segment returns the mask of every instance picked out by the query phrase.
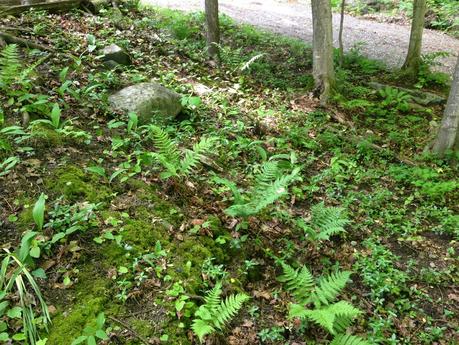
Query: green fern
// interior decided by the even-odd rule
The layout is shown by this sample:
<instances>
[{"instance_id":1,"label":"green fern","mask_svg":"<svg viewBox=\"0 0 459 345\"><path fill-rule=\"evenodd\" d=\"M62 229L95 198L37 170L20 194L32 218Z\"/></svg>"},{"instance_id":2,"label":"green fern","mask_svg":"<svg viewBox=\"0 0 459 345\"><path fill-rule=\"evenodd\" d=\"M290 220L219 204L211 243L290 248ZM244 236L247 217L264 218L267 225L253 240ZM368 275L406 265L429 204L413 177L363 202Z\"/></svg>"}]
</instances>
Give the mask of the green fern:
<instances>
[{"instance_id":1,"label":"green fern","mask_svg":"<svg viewBox=\"0 0 459 345\"><path fill-rule=\"evenodd\" d=\"M268 165L265 165L260 174L255 177L256 185L246 194L246 201L231 206L224 211L232 217L239 217L237 216L247 217L258 213L284 196L288 194L288 187L296 178L301 168L295 168L289 175L282 175L273 181L269 179L275 177L272 172L276 170L273 163Z\"/></svg>"},{"instance_id":2,"label":"green fern","mask_svg":"<svg viewBox=\"0 0 459 345\"><path fill-rule=\"evenodd\" d=\"M339 334L334 337L334 338L330 344L331 345L370 345L370 343L364 339L353 335L347 334Z\"/></svg>"},{"instance_id":3,"label":"green fern","mask_svg":"<svg viewBox=\"0 0 459 345\"><path fill-rule=\"evenodd\" d=\"M214 333L217 329L222 330L226 324L228 324L241 308L244 303L249 300L249 296L243 293L234 294L227 297L223 300L221 299L222 289L221 283L220 282L215 285L215 287L209 291L204 299L206 303L200 306L194 315L198 317L193 320L191 328L198 337L201 343L205 336Z\"/></svg>"},{"instance_id":4,"label":"green fern","mask_svg":"<svg viewBox=\"0 0 459 345\"><path fill-rule=\"evenodd\" d=\"M289 308L289 317L294 318L307 319L314 322L324 328L333 335L345 331L347 327L351 324L352 320L360 314L360 310L356 308L346 301L341 301L335 302L339 294L344 288L350 277L351 273L346 271L333 273L316 281L305 265L295 270L284 262L280 262L284 272L278 279L292 295L298 303L292 303ZM313 309L306 308L311 304L315 305Z\"/></svg>"},{"instance_id":5,"label":"green fern","mask_svg":"<svg viewBox=\"0 0 459 345\"><path fill-rule=\"evenodd\" d=\"M327 240L332 236L345 232L344 227L350 222L344 215L344 209L337 207L326 207L322 201L321 203L314 205L311 209L312 216L309 224L305 223L303 219L298 220L297 224L305 233L308 239L314 242L318 241Z\"/></svg>"},{"instance_id":6,"label":"green fern","mask_svg":"<svg viewBox=\"0 0 459 345\"><path fill-rule=\"evenodd\" d=\"M20 72L22 68L18 50L16 44L12 44L7 46L0 52L0 88L5 90L9 88Z\"/></svg>"},{"instance_id":7,"label":"green fern","mask_svg":"<svg viewBox=\"0 0 459 345\"><path fill-rule=\"evenodd\" d=\"M159 175L163 178L176 177L189 175L198 165L203 158L203 154L211 150L215 144L216 138L202 138L200 142L194 144L192 150L185 150L182 158L177 144L172 140L170 138L166 132L159 127L151 124L148 128L151 136L158 151L150 154L151 157L162 165L166 170Z\"/></svg>"}]
</instances>

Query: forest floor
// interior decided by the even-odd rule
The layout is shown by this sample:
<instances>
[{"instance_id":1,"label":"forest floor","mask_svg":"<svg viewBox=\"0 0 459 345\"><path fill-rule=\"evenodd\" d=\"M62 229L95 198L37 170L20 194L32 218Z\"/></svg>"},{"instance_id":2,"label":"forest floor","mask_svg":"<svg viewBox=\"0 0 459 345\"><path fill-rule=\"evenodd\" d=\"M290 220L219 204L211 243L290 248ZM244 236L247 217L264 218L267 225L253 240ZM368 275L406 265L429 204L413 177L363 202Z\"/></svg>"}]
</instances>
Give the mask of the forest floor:
<instances>
[{"instance_id":1,"label":"forest floor","mask_svg":"<svg viewBox=\"0 0 459 345\"><path fill-rule=\"evenodd\" d=\"M267 0L220 0L220 7L221 11L240 23L250 24L270 31L288 36L302 39L309 43L312 43L312 16L309 2L294 2ZM367 57L383 61L392 67L402 66L408 47L410 32L410 26L406 25L375 21L345 14L343 38L344 46L346 51L356 47ZM423 55L441 51L450 53L450 56L438 59L439 64L436 68L447 73L452 73L459 50L459 40L439 31L426 29L423 38ZM143 3L157 6L190 11L197 11L202 10L202 0L143 0ZM334 14L333 19L335 46L339 45L337 41L340 18L339 14Z\"/></svg>"},{"instance_id":2,"label":"forest floor","mask_svg":"<svg viewBox=\"0 0 459 345\"><path fill-rule=\"evenodd\" d=\"M337 303L341 310L360 311L346 330L369 340L366 344L399 345L456 345L459 341L459 259L459 187L457 155L452 153L441 159L422 152L434 138L445 102L425 105L396 86L431 92L443 98L447 96L449 76L431 72L425 64L414 82L353 50L346 55L343 66L337 69L338 90L329 107L323 109L311 95L313 86L311 48L301 40L277 35L222 17L221 66L207 62L203 14L178 12L165 9L139 10L125 2L120 12L110 8L96 16L78 10L63 14L36 12L0 19L0 26L15 35L56 49L53 55L35 50L4 48L0 62L0 244L3 261L0 271L0 343L27 345L26 315L33 314L43 345L70 345L76 340L90 344L108 344L199 344L196 332L192 331L193 320L210 323L205 295L222 281L224 296L243 292L251 298L235 313L216 315L228 319L226 325L205 338L204 344L252 345L256 344L297 345L330 344L338 327L327 306ZM174 120L153 119L155 126L138 124L135 116L112 111L107 100L113 90L152 79L182 94L183 112ZM319 296L319 287L313 295L303 283L284 283L286 266L308 269L321 285L334 286L322 301L304 302L301 296ZM134 63L108 70L103 67L98 50L114 42L128 50ZM208 140L205 155L175 175L169 163L189 158L202 140ZM48 307L42 309L25 273L8 285L20 268L8 251L31 271ZM313 319L292 315L294 302L325 318ZM23 127L21 120L26 111L32 121ZM370 81L389 85L378 92ZM53 322L45 328L46 315L39 315L45 309Z\"/></svg>"}]
</instances>

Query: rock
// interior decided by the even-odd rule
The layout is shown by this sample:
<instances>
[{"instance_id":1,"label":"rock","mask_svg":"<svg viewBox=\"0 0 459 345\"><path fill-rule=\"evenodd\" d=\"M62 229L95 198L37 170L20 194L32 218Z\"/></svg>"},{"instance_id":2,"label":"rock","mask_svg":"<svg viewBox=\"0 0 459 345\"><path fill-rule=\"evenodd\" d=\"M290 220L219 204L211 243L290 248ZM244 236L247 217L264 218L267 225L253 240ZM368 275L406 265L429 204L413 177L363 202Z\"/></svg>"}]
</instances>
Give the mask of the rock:
<instances>
[{"instance_id":1,"label":"rock","mask_svg":"<svg viewBox=\"0 0 459 345\"><path fill-rule=\"evenodd\" d=\"M173 91L166 88L158 83L152 81L137 84L127 87L115 93L109 97L109 101L113 109L128 112L134 112L138 115L140 123L149 123L152 118L156 116L164 118L174 118L182 110L181 99L181 95Z\"/></svg>"},{"instance_id":2,"label":"rock","mask_svg":"<svg viewBox=\"0 0 459 345\"><path fill-rule=\"evenodd\" d=\"M122 48L115 44L111 44L111 45L104 47L101 51L102 59L107 66L110 67L113 65L113 62L123 65L130 65L131 63L131 58L129 54Z\"/></svg>"}]
</instances>

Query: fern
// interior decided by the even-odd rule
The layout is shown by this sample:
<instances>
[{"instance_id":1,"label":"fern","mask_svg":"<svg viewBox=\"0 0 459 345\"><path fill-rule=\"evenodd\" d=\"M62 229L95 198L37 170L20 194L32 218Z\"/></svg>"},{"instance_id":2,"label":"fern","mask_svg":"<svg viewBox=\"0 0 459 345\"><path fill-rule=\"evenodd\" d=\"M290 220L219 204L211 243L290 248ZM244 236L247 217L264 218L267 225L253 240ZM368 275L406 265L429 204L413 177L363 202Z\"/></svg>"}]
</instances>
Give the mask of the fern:
<instances>
[{"instance_id":1,"label":"fern","mask_svg":"<svg viewBox=\"0 0 459 345\"><path fill-rule=\"evenodd\" d=\"M163 178L176 177L178 176L189 175L198 165L203 158L203 154L211 150L215 143L216 139L214 138L202 138L200 142L194 144L192 150L186 150L182 157L177 144L171 140L167 133L159 127L151 124L148 128L151 136L158 151L150 154L151 157L162 165L167 170L159 175Z\"/></svg>"},{"instance_id":2,"label":"fern","mask_svg":"<svg viewBox=\"0 0 459 345\"><path fill-rule=\"evenodd\" d=\"M327 330L330 334L336 334L345 331L347 327L351 324L352 320L360 314L360 310L356 308L346 301L340 301L333 303L344 288L350 277L351 273L346 271L333 273L316 281L305 265L295 270L284 262L280 262L284 272L278 279L292 295L298 303L292 303L289 307L289 317L294 318L307 319L314 322ZM309 304L314 304L314 309L306 308Z\"/></svg>"},{"instance_id":3,"label":"fern","mask_svg":"<svg viewBox=\"0 0 459 345\"><path fill-rule=\"evenodd\" d=\"M275 165L266 166L259 175L255 177L256 184L248 194L248 200L243 203L235 204L226 209L225 212L232 217L239 217L237 216L247 217L258 213L262 210L287 194L289 185L293 182L300 170L299 168L295 168L290 174L280 176L273 181L269 181L270 175L271 177Z\"/></svg>"},{"instance_id":4,"label":"fern","mask_svg":"<svg viewBox=\"0 0 459 345\"><path fill-rule=\"evenodd\" d=\"M353 335L347 334L339 334L334 337L334 338L330 344L331 345L370 345L370 343L362 338Z\"/></svg>"},{"instance_id":5,"label":"fern","mask_svg":"<svg viewBox=\"0 0 459 345\"><path fill-rule=\"evenodd\" d=\"M343 215L344 211L342 208L336 207L326 207L322 201L321 203L314 205L311 209L312 216L309 224L306 223L301 219L297 221L297 225L305 232L308 238L314 242L316 241L329 240L331 236L339 234L346 231L344 228L350 221Z\"/></svg>"},{"instance_id":6,"label":"fern","mask_svg":"<svg viewBox=\"0 0 459 345\"><path fill-rule=\"evenodd\" d=\"M191 328L198 337L201 343L205 336L213 333L217 330L222 330L226 324L228 324L241 308L244 303L249 300L249 296L243 293L234 294L227 297L223 300L221 299L222 287L220 282L216 284L214 288L209 291L204 299L206 303L200 306L194 315L198 317L193 320Z\"/></svg>"},{"instance_id":7,"label":"fern","mask_svg":"<svg viewBox=\"0 0 459 345\"><path fill-rule=\"evenodd\" d=\"M17 45L13 44L9 44L3 49L0 54L0 89L8 89L22 69L22 65L19 56Z\"/></svg>"},{"instance_id":8,"label":"fern","mask_svg":"<svg viewBox=\"0 0 459 345\"><path fill-rule=\"evenodd\" d=\"M347 271L337 272L333 273L326 277L320 280L319 284L314 290L311 295L311 299L316 306L320 306L320 304L328 304L334 301L341 291L342 291L349 280L351 273Z\"/></svg>"}]
</instances>

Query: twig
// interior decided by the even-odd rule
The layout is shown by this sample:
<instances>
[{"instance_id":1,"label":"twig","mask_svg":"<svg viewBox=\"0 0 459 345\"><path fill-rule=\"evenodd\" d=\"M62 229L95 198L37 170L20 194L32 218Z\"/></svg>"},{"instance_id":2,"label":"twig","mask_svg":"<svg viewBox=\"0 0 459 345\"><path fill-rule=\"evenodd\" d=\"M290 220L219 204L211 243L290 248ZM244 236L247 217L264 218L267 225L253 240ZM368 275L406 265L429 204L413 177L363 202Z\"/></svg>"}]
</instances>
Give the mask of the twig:
<instances>
[{"instance_id":1,"label":"twig","mask_svg":"<svg viewBox=\"0 0 459 345\"><path fill-rule=\"evenodd\" d=\"M54 50L50 47L39 44L25 39L14 36L4 32L0 32L0 37L4 39L7 43L11 43L21 45L30 48L37 49L50 52L54 52Z\"/></svg>"},{"instance_id":2,"label":"twig","mask_svg":"<svg viewBox=\"0 0 459 345\"><path fill-rule=\"evenodd\" d=\"M27 28L14 27L10 26L0 26L0 30L18 31L27 32L32 32L32 30Z\"/></svg>"},{"instance_id":3,"label":"twig","mask_svg":"<svg viewBox=\"0 0 459 345\"><path fill-rule=\"evenodd\" d=\"M147 345L151 345L151 343L146 339L142 336L140 335L136 332L126 323L125 322L115 318L116 317L108 316L108 318L124 327L127 331L128 331L135 337L143 343Z\"/></svg>"}]
</instances>

